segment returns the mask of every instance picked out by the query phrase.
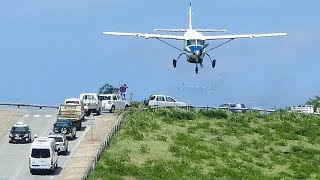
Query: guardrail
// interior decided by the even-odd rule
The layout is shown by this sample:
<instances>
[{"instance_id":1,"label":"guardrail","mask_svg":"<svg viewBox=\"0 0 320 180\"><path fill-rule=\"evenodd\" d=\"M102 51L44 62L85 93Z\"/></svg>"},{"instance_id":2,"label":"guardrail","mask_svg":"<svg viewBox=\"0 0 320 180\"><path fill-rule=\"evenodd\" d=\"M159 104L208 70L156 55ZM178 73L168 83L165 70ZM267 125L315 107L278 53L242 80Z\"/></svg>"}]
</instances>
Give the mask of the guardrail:
<instances>
[{"instance_id":1,"label":"guardrail","mask_svg":"<svg viewBox=\"0 0 320 180\"><path fill-rule=\"evenodd\" d=\"M93 169L95 168L96 164L100 158L102 153L104 150L109 144L113 136L118 130L121 125L123 118L123 114L124 116L123 112L118 118L116 122L113 126L112 129L107 135L101 142L100 148L97 151L95 158L94 158L81 179L86 180Z\"/></svg>"},{"instance_id":2,"label":"guardrail","mask_svg":"<svg viewBox=\"0 0 320 180\"><path fill-rule=\"evenodd\" d=\"M58 109L58 106L52 105L47 105L35 104L31 104L15 103L6 103L0 102L0 105L3 106L17 106L18 108L23 107L36 107L41 109L44 108L53 108Z\"/></svg>"},{"instance_id":3,"label":"guardrail","mask_svg":"<svg viewBox=\"0 0 320 180\"><path fill-rule=\"evenodd\" d=\"M160 108L180 108L190 110L194 110L198 111L203 110L220 110L218 109L226 110L232 112L252 112L256 111L266 113L268 113L276 111L275 109L270 110L272 109L253 108L236 108L224 107L206 106L197 106L189 105L187 106L174 106L170 107L154 106L149 108L153 108L155 109ZM143 108L146 109L148 108Z\"/></svg>"}]
</instances>

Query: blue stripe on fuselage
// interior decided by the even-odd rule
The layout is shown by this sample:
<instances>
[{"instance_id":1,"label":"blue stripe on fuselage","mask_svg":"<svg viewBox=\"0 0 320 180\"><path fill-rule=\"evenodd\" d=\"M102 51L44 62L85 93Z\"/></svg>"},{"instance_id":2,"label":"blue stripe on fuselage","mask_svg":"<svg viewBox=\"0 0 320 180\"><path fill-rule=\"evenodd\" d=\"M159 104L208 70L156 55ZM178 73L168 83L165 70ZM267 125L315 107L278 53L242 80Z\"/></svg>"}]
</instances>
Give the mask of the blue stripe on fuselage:
<instances>
[{"instance_id":1,"label":"blue stripe on fuselage","mask_svg":"<svg viewBox=\"0 0 320 180\"><path fill-rule=\"evenodd\" d=\"M200 50L204 47L202 46L188 46L191 52L201 51Z\"/></svg>"}]
</instances>

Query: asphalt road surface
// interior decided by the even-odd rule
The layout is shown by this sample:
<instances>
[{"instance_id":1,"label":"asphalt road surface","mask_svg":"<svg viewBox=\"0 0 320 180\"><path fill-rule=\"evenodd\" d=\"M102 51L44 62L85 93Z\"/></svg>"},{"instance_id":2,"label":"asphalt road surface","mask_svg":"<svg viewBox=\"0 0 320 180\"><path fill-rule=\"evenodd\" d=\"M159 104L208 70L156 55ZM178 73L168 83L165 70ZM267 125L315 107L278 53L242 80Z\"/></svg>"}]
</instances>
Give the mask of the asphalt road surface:
<instances>
[{"instance_id":1,"label":"asphalt road surface","mask_svg":"<svg viewBox=\"0 0 320 180\"><path fill-rule=\"evenodd\" d=\"M8 142L8 138L4 138L0 145L0 180L15 179L23 180L44 179L58 179L59 175L67 163L67 162L71 155L79 144L84 135L86 130L86 126L87 122L83 122L81 130L77 132L77 138L74 140L69 140L69 146L67 155L59 155L58 160L58 167L53 174L48 174L40 173L42 174L31 175L29 171L29 155L30 147L31 143L21 144L20 143L14 144ZM38 137L43 136L47 136L52 130L53 124L56 120L57 110L47 109L28 109L26 114L21 118L16 120L26 123L31 128L32 136L37 133ZM8 137L8 134L5 136Z\"/></svg>"}]
</instances>

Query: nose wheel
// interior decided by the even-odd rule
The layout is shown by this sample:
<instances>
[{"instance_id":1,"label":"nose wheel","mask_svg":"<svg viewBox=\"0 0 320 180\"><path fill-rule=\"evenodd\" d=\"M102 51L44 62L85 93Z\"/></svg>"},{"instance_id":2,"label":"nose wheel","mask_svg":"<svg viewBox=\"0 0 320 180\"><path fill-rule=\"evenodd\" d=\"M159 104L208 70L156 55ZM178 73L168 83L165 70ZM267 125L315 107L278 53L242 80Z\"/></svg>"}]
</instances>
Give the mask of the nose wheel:
<instances>
[{"instance_id":1,"label":"nose wheel","mask_svg":"<svg viewBox=\"0 0 320 180\"><path fill-rule=\"evenodd\" d=\"M198 64L196 64L195 71L195 72L197 75L199 70L198 69Z\"/></svg>"}]
</instances>

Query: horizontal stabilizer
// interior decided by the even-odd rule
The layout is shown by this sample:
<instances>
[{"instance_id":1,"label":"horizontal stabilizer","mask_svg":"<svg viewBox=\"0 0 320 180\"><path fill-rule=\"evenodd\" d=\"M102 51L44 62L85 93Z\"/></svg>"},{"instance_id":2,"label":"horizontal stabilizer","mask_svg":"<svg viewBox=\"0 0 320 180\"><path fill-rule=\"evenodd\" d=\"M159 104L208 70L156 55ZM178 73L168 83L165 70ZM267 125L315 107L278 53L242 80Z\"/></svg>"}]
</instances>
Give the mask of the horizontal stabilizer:
<instances>
[{"instance_id":1,"label":"horizontal stabilizer","mask_svg":"<svg viewBox=\"0 0 320 180\"><path fill-rule=\"evenodd\" d=\"M154 29L154 31L158 31L169 32L185 32L189 29Z\"/></svg>"},{"instance_id":2,"label":"horizontal stabilizer","mask_svg":"<svg viewBox=\"0 0 320 180\"><path fill-rule=\"evenodd\" d=\"M169 32L185 32L189 29L154 29L154 31L158 31ZM194 29L195 31L202 32L226 32L227 30L210 29Z\"/></svg>"},{"instance_id":3,"label":"horizontal stabilizer","mask_svg":"<svg viewBox=\"0 0 320 180\"><path fill-rule=\"evenodd\" d=\"M195 29L196 31L201 32L225 32L228 30L220 29L222 30L216 29Z\"/></svg>"}]
</instances>

